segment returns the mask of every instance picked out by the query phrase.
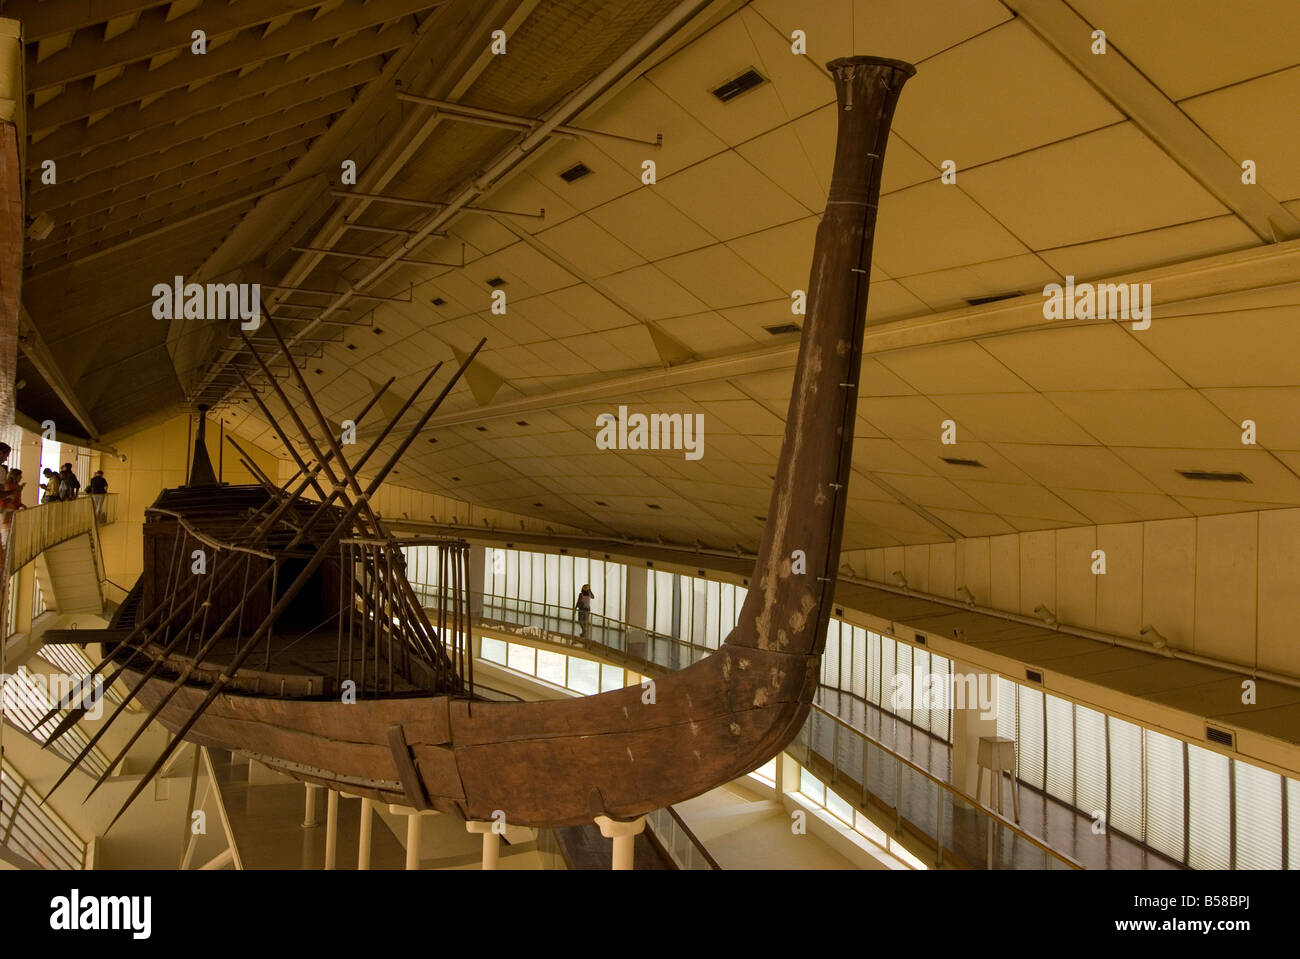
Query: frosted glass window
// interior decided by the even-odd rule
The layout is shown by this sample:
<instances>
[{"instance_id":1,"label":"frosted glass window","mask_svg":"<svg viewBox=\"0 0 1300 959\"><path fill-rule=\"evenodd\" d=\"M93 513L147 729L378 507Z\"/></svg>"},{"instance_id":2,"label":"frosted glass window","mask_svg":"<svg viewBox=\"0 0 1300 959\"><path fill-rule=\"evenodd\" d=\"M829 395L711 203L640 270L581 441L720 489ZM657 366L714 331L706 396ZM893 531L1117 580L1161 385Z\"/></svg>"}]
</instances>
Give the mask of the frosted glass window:
<instances>
[{"instance_id":1,"label":"frosted glass window","mask_svg":"<svg viewBox=\"0 0 1300 959\"><path fill-rule=\"evenodd\" d=\"M912 648L912 672L913 706L912 722L919 727L926 730L930 729L931 711L928 702L931 697L931 689L928 679L930 672L930 655L927 650ZM942 695L942 690L936 690L935 695Z\"/></svg>"},{"instance_id":2,"label":"frosted glass window","mask_svg":"<svg viewBox=\"0 0 1300 959\"><path fill-rule=\"evenodd\" d=\"M878 705L886 712L893 714L893 694L895 690L894 679L896 672L895 654L896 643L888 637L880 636L880 677Z\"/></svg>"},{"instance_id":3,"label":"frosted glass window","mask_svg":"<svg viewBox=\"0 0 1300 959\"><path fill-rule=\"evenodd\" d=\"M733 629L736 621L736 614L737 604L735 587L730 584L720 584L719 601L719 618L721 634L721 639L725 640Z\"/></svg>"},{"instance_id":4,"label":"frosted glass window","mask_svg":"<svg viewBox=\"0 0 1300 959\"><path fill-rule=\"evenodd\" d=\"M1142 732L1139 726L1109 715L1107 718L1110 748L1110 803L1109 826L1140 842L1144 839L1143 820L1143 786L1144 782Z\"/></svg>"},{"instance_id":5,"label":"frosted glass window","mask_svg":"<svg viewBox=\"0 0 1300 959\"><path fill-rule=\"evenodd\" d=\"M677 631L672 621L673 599L673 575L655 571L654 576L655 593L654 600L654 620L651 625L654 632L668 636L676 635Z\"/></svg>"},{"instance_id":6,"label":"frosted glass window","mask_svg":"<svg viewBox=\"0 0 1300 959\"><path fill-rule=\"evenodd\" d=\"M846 824L851 825L854 819L854 811L851 805L834 792L828 789L826 793L826 807L829 812Z\"/></svg>"},{"instance_id":7,"label":"frosted glass window","mask_svg":"<svg viewBox=\"0 0 1300 959\"><path fill-rule=\"evenodd\" d=\"M1048 694L1045 698L1046 704L1047 767L1047 790L1050 795L1070 805L1074 805L1074 752L1073 703Z\"/></svg>"},{"instance_id":8,"label":"frosted glass window","mask_svg":"<svg viewBox=\"0 0 1300 959\"><path fill-rule=\"evenodd\" d=\"M818 805L824 805L825 797L825 791L822 783L806 769L801 767L800 772L800 792L812 800Z\"/></svg>"},{"instance_id":9,"label":"frosted glass window","mask_svg":"<svg viewBox=\"0 0 1300 959\"><path fill-rule=\"evenodd\" d=\"M1300 780L1288 778L1286 783L1288 822L1289 856L1288 869L1300 869Z\"/></svg>"},{"instance_id":10,"label":"frosted glass window","mask_svg":"<svg viewBox=\"0 0 1300 959\"><path fill-rule=\"evenodd\" d=\"M935 678L936 705L930 709L930 731L946 741L950 739L951 727L951 698L948 691L951 687L950 674L950 659L930 654L930 670Z\"/></svg>"},{"instance_id":11,"label":"frosted glass window","mask_svg":"<svg viewBox=\"0 0 1300 959\"><path fill-rule=\"evenodd\" d=\"M1075 774L1076 806L1091 818L1096 811L1105 814L1106 806L1107 749L1106 744L1106 718L1104 714L1083 706L1075 704L1076 765Z\"/></svg>"},{"instance_id":12,"label":"frosted glass window","mask_svg":"<svg viewBox=\"0 0 1300 959\"><path fill-rule=\"evenodd\" d=\"M506 574L505 596L514 598L519 596L519 572L520 558L517 551L510 550L506 554L506 564L505 568Z\"/></svg>"},{"instance_id":13,"label":"frosted glass window","mask_svg":"<svg viewBox=\"0 0 1300 959\"><path fill-rule=\"evenodd\" d=\"M560 557L555 555L543 555L545 574L545 602L549 605L560 605L562 601L560 587Z\"/></svg>"},{"instance_id":14,"label":"frosted glass window","mask_svg":"<svg viewBox=\"0 0 1300 959\"><path fill-rule=\"evenodd\" d=\"M621 622L626 621L626 586L628 570L625 565L611 562L605 564L603 581L605 585L605 600L603 604L604 615Z\"/></svg>"},{"instance_id":15,"label":"frosted glass window","mask_svg":"<svg viewBox=\"0 0 1300 959\"><path fill-rule=\"evenodd\" d=\"M483 635L481 642L480 657L486 661L502 665L507 665L507 643L503 641L489 637Z\"/></svg>"},{"instance_id":16,"label":"frosted glass window","mask_svg":"<svg viewBox=\"0 0 1300 959\"><path fill-rule=\"evenodd\" d=\"M618 689L623 688L624 684L624 669L606 664L601 664L601 691L606 692Z\"/></svg>"},{"instance_id":17,"label":"frosted glass window","mask_svg":"<svg viewBox=\"0 0 1300 959\"><path fill-rule=\"evenodd\" d=\"M565 686L565 661L567 657L562 654L547 650L539 649L536 652L536 676L540 679L561 686Z\"/></svg>"},{"instance_id":18,"label":"frosted glass window","mask_svg":"<svg viewBox=\"0 0 1300 959\"><path fill-rule=\"evenodd\" d=\"M1233 867L1240 869L1279 869L1283 867L1282 832L1282 776L1239 761L1233 761L1235 784L1234 800L1236 821L1236 862ZM1300 828L1299 822L1291 828Z\"/></svg>"},{"instance_id":19,"label":"frosted glass window","mask_svg":"<svg viewBox=\"0 0 1300 959\"><path fill-rule=\"evenodd\" d=\"M851 639L853 651L851 691L854 695L866 698L867 671L867 637L866 630L858 627L852 627L852 635Z\"/></svg>"},{"instance_id":20,"label":"frosted glass window","mask_svg":"<svg viewBox=\"0 0 1300 959\"><path fill-rule=\"evenodd\" d=\"M866 656L867 676L867 699L877 705L881 705L881 638L877 633L867 631L867 652Z\"/></svg>"},{"instance_id":21,"label":"frosted glass window","mask_svg":"<svg viewBox=\"0 0 1300 959\"><path fill-rule=\"evenodd\" d=\"M1045 787L1044 753L1044 694L1039 690L1017 685L1019 704L1019 722L1020 738L1018 751L1019 759L1020 778L1029 785L1041 789Z\"/></svg>"},{"instance_id":22,"label":"frosted glass window","mask_svg":"<svg viewBox=\"0 0 1300 959\"><path fill-rule=\"evenodd\" d=\"M1230 828L1229 761L1227 757L1193 745L1188 745L1188 779L1189 837L1188 864L1197 869L1230 869Z\"/></svg>"},{"instance_id":23,"label":"frosted glass window","mask_svg":"<svg viewBox=\"0 0 1300 959\"><path fill-rule=\"evenodd\" d=\"M1144 730L1146 794L1145 840L1151 847L1180 862L1184 860L1184 745L1182 741L1150 730Z\"/></svg>"},{"instance_id":24,"label":"frosted glass window","mask_svg":"<svg viewBox=\"0 0 1300 959\"><path fill-rule=\"evenodd\" d=\"M600 678L599 664L593 661L574 657L570 657L568 667L568 687L584 695L591 695L599 692Z\"/></svg>"},{"instance_id":25,"label":"frosted glass window","mask_svg":"<svg viewBox=\"0 0 1300 959\"><path fill-rule=\"evenodd\" d=\"M531 601L533 593L533 583L532 574L533 566L531 554L522 552L519 556L518 572L519 584L518 591L515 598L524 601Z\"/></svg>"},{"instance_id":26,"label":"frosted glass window","mask_svg":"<svg viewBox=\"0 0 1300 959\"><path fill-rule=\"evenodd\" d=\"M563 609L572 610L577 600L577 594L582 584L587 581L576 582L574 578L574 558L569 556L559 556L559 594L558 603Z\"/></svg>"},{"instance_id":27,"label":"frosted glass window","mask_svg":"<svg viewBox=\"0 0 1300 959\"><path fill-rule=\"evenodd\" d=\"M999 675L996 679L997 687L997 735L1018 741L1017 704L1017 686Z\"/></svg>"},{"instance_id":28,"label":"frosted glass window","mask_svg":"<svg viewBox=\"0 0 1300 959\"><path fill-rule=\"evenodd\" d=\"M707 608L706 631L707 645L711 648L717 649L724 634L721 616L722 610L720 583L709 581L706 585L706 598ZM730 629L730 623L726 628Z\"/></svg>"},{"instance_id":29,"label":"frosted glass window","mask_svg":"<svg viewBox=\"0 0 1300 959\"><path fill-rule=\"evenodd\" d=\"M894 711L900 718L910 722L913 714L912 704L915 698L915 691L913 685L913 671L912 667L913 651L911 647L903 643L895 642L896 657L895 680L896 685L890 690L897 689L900 696L899 701L900 707Z\"/></svg>"},{"instance_id":30,"label":"frosted glass window","mask_svg":"<svg viewBox=\"0 0 1300 959\"><path fill-rule=\"evenodd\" d=\"M822 684L838 688L839 658L839 622L832 619L828 624L825 650L822 659Z\"/></svg>"},{"instance_id":31,"label":"frosted glass window","mask_svg":"<svg viewBox=\"0 0 1300 959\"><path fill-rule=\"evenodd\" d=\"M884 848L888 840L887 834L863 814L857 812L854 823L854 829L869 840Z\"/></svg>"},{"instance_id":32,"label":"frosted glass window","mask_svg":"<svg viewBox=\"0 0 1300 959\"><path fill-rule=\"evenodd\" d=\"M534 647L510 643L508 653L508 664L509 668L532 675L535 670L535 651Z\"/></svg>"}]
</instances>

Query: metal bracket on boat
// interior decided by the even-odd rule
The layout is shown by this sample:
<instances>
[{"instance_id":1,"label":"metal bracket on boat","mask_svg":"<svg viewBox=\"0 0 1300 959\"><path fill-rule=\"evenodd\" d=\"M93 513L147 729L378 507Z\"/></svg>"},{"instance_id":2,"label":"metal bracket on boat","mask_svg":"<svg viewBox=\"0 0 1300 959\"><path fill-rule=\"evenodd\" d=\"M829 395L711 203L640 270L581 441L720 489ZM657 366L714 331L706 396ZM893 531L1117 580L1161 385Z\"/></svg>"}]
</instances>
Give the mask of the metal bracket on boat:
<instances>
[{"instance_id":1,"label":"metal bracket on boat","mask_svg":"<svg viewBox=\"0 0 1300 959\"><path fill-rule=\"evenodd\" d=\"M388 739L398 773L398 777L409 805L416 810L427 810L432 808L415 765L410 749L405 739L403 727L396 723L389 726Z\"/></svg>"}]
</instances>

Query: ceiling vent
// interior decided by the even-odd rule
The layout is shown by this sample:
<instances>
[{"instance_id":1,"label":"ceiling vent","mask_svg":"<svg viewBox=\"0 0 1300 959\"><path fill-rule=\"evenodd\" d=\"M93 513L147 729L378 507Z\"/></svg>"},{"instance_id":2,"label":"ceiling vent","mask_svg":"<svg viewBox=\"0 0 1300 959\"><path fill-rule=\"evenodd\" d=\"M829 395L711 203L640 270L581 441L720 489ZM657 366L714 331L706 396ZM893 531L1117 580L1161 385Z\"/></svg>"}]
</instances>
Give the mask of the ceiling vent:
<instances>
[{"instance_id":1,"label":"ceiling vent","mask_svg":"<svg viewBox=\"0 0 1300 959\"><path fill-rule=\"evenodd\" d=\"M924 646L927 645L926 637L922 634L918 633L915 633L914 636L916 644Z\"/></svg>"},{"instance_id":2,"label":"ceiling vent","mask_svg":"<svg viewBox=\"0 0 1300 959\"><path fill-rule=\"evenodd\" d=\"M1231 749L1235 748L1235 734L1229 731L1222 730L1207 726L1205 733L1205 737L1207 741Z\"/></svg>"},{"instance_id":3,"label":"ceiling vent","mask_svg":"<svg viewBox=\"0 0 1300 959\"><path fill-rule=\"evenodd\" d=\"M579 162L571 167L559 173L560 178L567 182L571 183L587 176L592 172L584 163Z\"/></svg>"},{"instance_id":4,"label":"ceiling vent","mask_svg":"<svg viewBox=\"0 0 1300 959\"><path fill-rule=\"evenodd\" d=\"M1249 479L1239 472L1204 471L1198 470L1177 470L1179 474L1189 480L1213 482L1251 483Z\"/></svg>"},{"instance_id":5,"label":"ceiling vent","mask_svg":"<svg viewBox=\"0 0 1300 959\"><path fill-rule=\"evenodd\" d=\"M431 303L435 306L440 306L445 305L445 300L440 297L434 297Z\"/></svg>"},{"instance_id":6,"label":"ceiling vent","mask_svg":"<svg viewBox=\"0 0 1300 959\"><path fill-rule=\"evenodd\" d=\"M768 333L774 336L800 332L800 327L793 323L790 323L773 326L763 327Z\"/></svg>"},{"instance_id":7,"label":"ceiling vent","mask_svg":"<svg viewBox=\"0 0 1300 959\"><path fill-rule=\"evenodd\" d=\"M1041 685L1043 682L1043 677L1042 672L1030 669L1026 669L1026 679L1031 682L1036 683Z\"/></svg>"},{"instance_id":8,"label":"ceiling vent","mask_svg":"<svg viewBox=\"0 0 1300 959\"><path fill-rule=\"evenodd\" d=\"M1021 291L1016 291L984 297L971 298L967 300L968 304L972 306L977 306L999 301L1016 298L1024 295Z\"/></svg>"},{"instance_id":9,"label":"ceiling vent","mask_svg":"<svg viewBox=\"0 0 1300 959\"><path fill-rule=\"evenodd\" d=\"M506 281L500 276L490 278L486 281L487 285L494 288L500 287L506 284Z\"/></svg>"},{"instance_id":10,"label":"ceiling vent","mask_svg":"<svg viewBox=\"0 0 1300 959\"><path fill-rule=\"evenodd\" d=\"M751 67L740 75L722 84L711 91L714 96L724 103L728 102L766 82L766 78Z\"/></svg>"},{"instance_id":11,"label":"ceiling vent","mask_svg":"<svg viewBox=\"0 0 1300 959\"><path fill-rule=\"evenodd\" d=\"M517 426L526 427L530 425L526 420L520 420L515 422Z\"/></svg>"},{"instance_id":12,"label":"ceiling vent","mask_svg":"<svg viewBox=\"0 0 1300 959\"><path fill-rule=\"evenodd\" d=\"M655 504L647 504L649 509L657 510L661 510L663 508L659 505Z\"/></svg>"},{"instance_id":13,"label":"ceiling vent","mask_svg":"<svg viewBox=\"0 0 1300 959\"><path fill-rule=\"evenodd\" d=\"M979 460L949 457L940 457L941 460L951 465L967 467L986 468Z\"/></svg>"},{"instance_id":14,"label":"ceiling vent","mask_svg":"<svg viewBox=\"0 0 1300 959\"><path fill-rule=\"evenodd\" d=\"M595 501L595 505L603 507L608 507L608 503L601 501Z\"/></svg>"}]
</instances>

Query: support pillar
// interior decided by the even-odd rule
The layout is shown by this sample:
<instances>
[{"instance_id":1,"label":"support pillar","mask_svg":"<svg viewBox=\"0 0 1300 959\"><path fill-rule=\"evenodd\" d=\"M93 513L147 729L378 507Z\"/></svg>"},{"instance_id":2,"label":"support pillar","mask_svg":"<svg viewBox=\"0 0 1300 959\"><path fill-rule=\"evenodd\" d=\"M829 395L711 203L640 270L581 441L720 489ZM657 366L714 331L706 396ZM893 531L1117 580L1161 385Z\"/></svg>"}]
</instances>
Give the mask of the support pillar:
<instances>
[{"instance_id":1,"label":"support pillar","mask_svg":"<svg viewBox=\"0 0 1300 959\"><path fill-rule=\"evenodd\" d=\"M612 839L612 870L630 870L634 868L634 838L644 830L646 821L644 815L632 821L616 821L604 816L598 816L595 820L603 837Z\"/></svg>"},{"instance_id":2,"label":"support pillar","mask_svg":"<svg viewBox=\"0 0 1300 959\"><path fill-rule=\"evenodd\" d=\"M477 833L482 834L482 870L497 870L499 861L500 835L494 828L498 823L490 821L467 821L465 825L468 832L472 834Z\"/></svg>"},{"instance_id":3,"label":"support pillar","mask_svg":"<svg viewBox=\"0 0 1300 959\"><path fill-rule=\"evenodd\" d=\"M339 795L338 790L328 789L327 795L326 833L324 870L334 870L336 866L337 832L338 805Z\"/></svg>"},{"instance_id":4,"label":"support pillar","mask_svg":"<svg viewBox=\"0 0 1300 959\"><path fill-rule=\"evenodd\" d=\"M310 828L318 825L318 821L316 817L316 811L317 803L316 799L317 791L324 787L311 783L304 783L306 791L305 806L305 816L302 826L305 828Z\"/></svg>"},{"instance_id":5,"label":"support pillar","mask_svg":"<svg viewBox=\"0 0 1300 959\"><path fill-rule=\"evenodd\" d=\"M634 627L645 628L647 623L647 615L648 577L652 574L651 570L629 564L627 570L625 598L625 610L623 621Z\"/></svg>"},{"instance_id":6,"label":"support pillar","mask_svg":"<svg viewBox=\"0 0 1300 959\"><path fill-rule=\"evenodd\" d=\"M484 588L486 563L486 547L479 545L471 545L469 552L469 579L468 588L470 592L470 616L475 617L482 617L482 592Z\"/></svg>"},{"instance_id":7,"label":"support pillar","mask_svg":"<svg viewBox=\"0 0 1300 959\"><path fill-rule=\"evenodd\" d=\"M953 716L952 784L961 791L976 798L980 803L988 803L992 794L991 786L979 790L978 763L979 740L983 736L997 736L998 688L997 675L969 664L953 660ZM976 795L977 790L984 795Z\"/></svg>"},{"instance_id":8,"label":"support pillar","mask_svg":"<svg viewBox=\"0 0 1300 959\"><path fill-rule=\"evenodd\" d=\"M364 797L361 799L358 859L358 870L369 870L371 861L372 833L374 800Z\"/></svg>"},{"instance_id":9,"label":"support pillar","mask_svg":"<svg viewBox=\"0 0 1300 959\"><path fill-rule=\"evenodd\" d=\"M422 826L422 816L435 814L436 810L417 810L410 807L394 804L389 804L389 812L398 815L405 815L407 819L406 852L405 869L410 870L418 870L420 861L420 850Z\"/></svg>"}]
</instances>

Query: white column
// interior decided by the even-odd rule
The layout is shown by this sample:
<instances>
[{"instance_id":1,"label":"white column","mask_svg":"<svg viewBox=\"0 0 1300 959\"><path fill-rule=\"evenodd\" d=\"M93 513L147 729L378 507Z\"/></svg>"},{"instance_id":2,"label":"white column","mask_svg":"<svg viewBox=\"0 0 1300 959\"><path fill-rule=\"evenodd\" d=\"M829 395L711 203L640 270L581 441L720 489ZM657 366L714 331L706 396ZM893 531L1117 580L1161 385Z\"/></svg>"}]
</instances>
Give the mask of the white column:
<instances>
[{"instance_id":1,"label":"white column","mask_svg":"<svg viewBox=\"0 0 1300 959\"><path fill-rule=\"evenodd\" d=\"M358 860L358 870L369 870L371 861L372 829L374 800L362 797L361 801Z\"/></svg>"},{"instance_id":2,"label":"white column","mask_svg":"<svg viewBox=\"0 0 1300 959\"><path fill-rule=\"evenodd\" d=\"M302 826L305 828L315 827L318 823L316 816L316 809L317 805L316 798L317 793L322 787L313 783L304 783L306 791L305 808L305 817Z\"/></svg>"},{"instance_id":3,"label":"white column","mask_svg":"<svg viewBox=\"0 0 1300 959\"><path fill-rule=\"evenodd\" d=\"M481 593L484 588L486 561L486 547L479 545L471 545L469 553L469 572L470 610L471 616L482 616L482 602Z\"/></svg>"},{"instance_id":4,"label":"white column","mask_svg":"<svg viewBox=\"0 0 1300 959\"><path fill-rule=\"evenodd\" d=\"M975 796L978 780L978 753L980 736L997 736L998 683L996 674L953 659L953 728L952 781L954 786L983 803L988 803L992 795L991 782L979 790L983 795ZM992 777L985 775L986 782Z\"/></svg>"},{"instance_id":5,"label":"white column","mask_svg":"<svg viewBox=\"0 0 1300 959\"><path fill-rule=\"evenodd\" d=\"M612 839L612 870L633 870L635 836L641 833L645 826L645 817L639 817L632 821L616 821L604 816L598 816L595 820L603 837Z\"/></svg>"},{"instance_id":6,"label":"white column","mask_svg":"<svg viewBox=\"0 0 1300 959\"><path fill-rule=\"evenodd\" d=\"M407 816L406 860L405 869L414 870L419 870L422 819L423 815L432 815L436 812L432 810L419 811L412 808L395 804L389 804L389 812L398 815L403 815Z\"/></svg>"},{"instance_id":7,"label":"white column","mask_svg":"<svg viewBox=\"0 0 1300 959\"><path fill-rule=\"evenodd\" d=\"M627 571L624 621L634 627L643 628L647 621L647 580L652 571L630 564Z\"/></svg>"},{"instance_id":8,"label":"white column","mask_svg":"<svg viewBox=\"0 0 1300 959\"><path fill-rule=\"evenodd\" d=\"M332 870L336 869L337 822L339 794L337 790L327 789L327 796L325 864L325 870Z\"/></svg>"},{"instance_id":9,"label":"white column","mask_svg":"<svg viewBox=\"0 0 1300 959\"><path fill-rule=\"evenodd\" d=\"M472 834L478 833L482 835L482 870L494 870L498 868L499 857L500 835L493 828L498 824L494 821L466 821L466 831Z\"/></svg>"}]
</instances>

